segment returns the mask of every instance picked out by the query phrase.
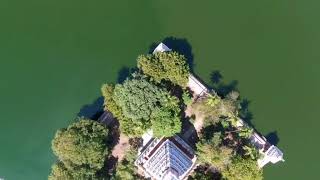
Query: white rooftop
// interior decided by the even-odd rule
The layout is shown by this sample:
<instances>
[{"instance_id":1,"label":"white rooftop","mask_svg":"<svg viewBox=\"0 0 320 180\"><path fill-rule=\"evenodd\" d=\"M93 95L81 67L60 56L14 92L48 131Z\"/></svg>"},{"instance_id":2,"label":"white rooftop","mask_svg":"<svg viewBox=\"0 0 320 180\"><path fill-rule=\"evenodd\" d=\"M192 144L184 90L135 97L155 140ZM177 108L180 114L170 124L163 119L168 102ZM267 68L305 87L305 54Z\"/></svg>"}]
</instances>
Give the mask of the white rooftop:
<instances>
[{"instance_id":1,"label":"white rooftop","mask_svg":"<svg viewBox=\"0 0 320 180\"><path fill-rule=\"evenodd\" d=\"M181 180L185 178L193 167L195 163L196 158L194 154L193 149L187 144L178 136L173 137L169 138L153 139L151 143L148 143L147 147L141 153L135 163L138 167L144 171L146 177L150 177L157 180Z\"/></svg>"},{"instance_id":2,"label":"white rooftop","mask_svg":"<svg viewBox=\"0 0 320 180\"><path fill-rule=\"evenodd\" d=\"M161 42L158 46L154 49L153 54L157 52L162 52L171 51L171 49L166 46L166 45Z\"/></svg>"}]
</instances>

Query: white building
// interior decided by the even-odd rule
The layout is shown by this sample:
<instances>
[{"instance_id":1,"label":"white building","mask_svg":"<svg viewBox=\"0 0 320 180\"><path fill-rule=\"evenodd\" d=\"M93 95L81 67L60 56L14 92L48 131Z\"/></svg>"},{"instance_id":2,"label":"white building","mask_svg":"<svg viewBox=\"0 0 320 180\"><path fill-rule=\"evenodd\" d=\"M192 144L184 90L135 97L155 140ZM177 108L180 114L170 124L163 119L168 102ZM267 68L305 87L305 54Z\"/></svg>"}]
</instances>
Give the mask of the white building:
<instances>
[{"instance_id":1,"label":"white building","mask_svg":"<svg viewBox=\"0 0 320 180\"><path fill-rule=\"evenodd\" d=\"M250 138L251 143L257 148L262 156L261 157L257 162L260 169L261 168L270 162L274 164L280 161L284 161L283 154L283 153L280 149L275 146L270 144L266 139L265 137L260 135L256 132L253 132ZM237 127L248 126L243 120L239 118L237 121Z\"/></svg>"},{"instance_id":2,"label":"white building","mask_svg":"<svg viewBox=\"0 0 320 180\"><path fill-rule=\"evenodd\" d=\"M159 180L181 180L188 176L189 173L195 164L196 158L193 149L178 136L176 136L169 138L151 139L141 151L135 163L138 168L144 172L145 177L154 179Z\"/></svg>"}]
</instances>

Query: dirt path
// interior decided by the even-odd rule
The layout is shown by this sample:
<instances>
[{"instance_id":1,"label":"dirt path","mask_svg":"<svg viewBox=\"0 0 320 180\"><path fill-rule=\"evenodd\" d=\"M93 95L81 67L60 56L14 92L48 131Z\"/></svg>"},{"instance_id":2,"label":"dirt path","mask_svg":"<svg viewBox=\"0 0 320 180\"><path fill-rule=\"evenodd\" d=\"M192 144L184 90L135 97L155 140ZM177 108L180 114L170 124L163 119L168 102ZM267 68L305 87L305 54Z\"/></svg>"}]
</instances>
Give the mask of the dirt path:
<instances>
[{"instance_id":1,"label":"dirt path","mask_svg":"<svg viewBox=\"0 0 320 180\"><path fill-rule=\"evenodd\" d=\"M118 162L119 162L124 158L126 150L128 149L129 145L129 138L123 134L120 134L119 141L119 143L113 148L112 153L113 156L118 158Z\"/></svg>"},{"instance_id":2,"label":"dirt path","mask_svg":"<svg viewBox=\"0 0 320 180\"><path fill-rule=\"evenodd\" d=\"M200 132L203 126L204 116L199 112L195 111L190 107L192 106L188 106L185 111L186 116L191 117L193 115L195 115L195 118L193 124L198 134Z\"/></svg>"},{"instance_id":3,"label":"dirt path","mask_svg":"<svg viewBox=\"0 0 320 180\"><path fill-rule=\"evenodd\" d=\"M185 113L187 117L192 117L190 116L195 115L195 118L193 123L194 129L192 128L188 129L183 135L184 138L186 139L190 138L190 137L194 132L195 129L198 135L199 135L200 132L202 128L204 123L203 120L204 122L204 117L201 113L197 112L194 112L192 108L190 107L192 106L188 106L185 111Z\"/></svg>"}]
</instances>

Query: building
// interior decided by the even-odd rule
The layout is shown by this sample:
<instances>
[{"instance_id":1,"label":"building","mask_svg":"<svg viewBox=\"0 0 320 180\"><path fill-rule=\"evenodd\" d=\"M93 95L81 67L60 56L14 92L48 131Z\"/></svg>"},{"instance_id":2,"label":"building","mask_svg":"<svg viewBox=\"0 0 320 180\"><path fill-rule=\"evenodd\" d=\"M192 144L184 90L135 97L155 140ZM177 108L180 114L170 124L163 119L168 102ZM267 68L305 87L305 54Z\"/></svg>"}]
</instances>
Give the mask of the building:
<instances>
[{"instance_id":1,"label":"building","mask_svg":"<svg viewBox=\"0 0 320 180\"><path fill-rule=\"evenodd\" d=\"M134 164L139 167L138 168L144 172L144 176L148 178L159 180L181 180L186 178L194 166L195 165L196 157L192 148L178 136L167 138L164 137L159 139L158 138L152 139L140 150L140 154Z\"/></svg>"}]
</instances>

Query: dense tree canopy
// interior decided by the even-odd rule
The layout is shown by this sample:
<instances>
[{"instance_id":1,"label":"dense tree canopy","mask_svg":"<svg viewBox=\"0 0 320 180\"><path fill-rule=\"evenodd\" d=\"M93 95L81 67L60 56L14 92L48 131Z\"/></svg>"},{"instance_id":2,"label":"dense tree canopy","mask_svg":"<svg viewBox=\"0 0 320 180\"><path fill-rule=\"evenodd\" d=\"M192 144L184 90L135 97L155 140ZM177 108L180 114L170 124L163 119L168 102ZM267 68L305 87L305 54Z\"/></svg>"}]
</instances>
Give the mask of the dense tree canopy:
<instances>
[{"instance_id":1,"label":"dense tree canopy","mask_svg":"<svg viewBox=\"0 0 320 180\"><path fill-rule=\"evenodd\" d=\"M181 121L176 111L175 113L172 109L166 108L160 108L162 109L158 109L153 112L151 121L152 123L152 127L154 136L159 137L164 136L168 137L172 136L177 133L180 132L181 128Z\"/></svg>"},{"instance_id":2,"label":"dense tree canopy","mask_svg":"<svg viewBox=\"0 0 320 180\"><path fill-rule=\"evenodd\" d=\"M207 165L199 165L194 171L188 178L188 180L221 180L221 174L211 167Z\"/></svg>"},{"instance_id":3,"label":"dense tree canopy","mask_svg":"<svg viewBox=\"0 0 320 180\"><path fill-rule=\"evenodd\" d=\"M228 179L229 180L262 180L263 178L262 174L262 170L259 169L257 165L257 161L250 158L246 159L244 159L240 157L235 157L237 158L234 158L231 164L229 164L225 171L222 172L224 178Z\"/></svg>"},{"instance_id":4,"label":"dense tree canopy","mask_svg":"<svg viewBox=\"0 0 320 180\"><path fill-rule=\"evenodd\" d=\"M158 53L145 55L140 55L138 58L138 68L142 70L144 74L148 75L148 76L152 77L153 80L159 83L161 80L165 80L170 81L174 84L179 86L184 87L187 85L189 73L189 66L187 65L186 58L182 55L181 55L176 52L166 52L162 53Z\"/></svg>"},{"instance_id":5,"label":"dense tree canopy","mask_svg":"<svg viewBox=\"0 0 320 180\"><path fill-rule=\"evenodd\" d=\"M58 162L52 166L52 170L50 176L49 174L48 180L94 180L98 179L94 173L90 172L89 173L85 170L87 169L67 169L63 163L62 162Z\"/></svg>"},{"instance_id":6,"label":"dense tree canopy","mask_svg":"<svg viewBox=\"0 0 320 180\"><path fill-rule=\"evenodd\" d=\"M161 103L169 94L156 86L143 79L130 79L132 80L127 80L122 84L116 84L114 91L114 99L117 105L121 107L123 112L123 115L128 118L136 120L146 121L150 120L151 113L157 106L160 102Z\"/></svg>"},{"instance_id":7,"label":"dense tree canopy","mask_svg":"<svg viewBox=\"0 0 320 180\"><path fill-rule=\"evenodd\" d=\"M136 177L136 173L135 171L136 167L134 166L134 162L136 158L137 154L137 151L133 149L129 149L129 150L126 154L124 159L120 162L118 164L116 168L116 172L114 175L113 179L118 180L124 180L122 179L128 180L132 180L137 179Z\"/></svg>"},{"instance_id":8,"label":"dense tree canopy","mask_svg":"<svg viewBox=\"0 0 320 180\"><path fill-rule=\"evenodd\" d=\"M234 117L238 112L238 104L237 100L236 100L229 98L222 99L222 98L215 94L211 95L210 95L206 98L200 100L193 104L192 107L195 110L199 112L207 119L212 121L213 122L219 122L220 118L223 117Z\"/></svg>"},{"instance_id":9,"label":"dense tree canopy","mask_svg":"<svg viewBox=\"0 0 320 180\"><path fill-rule=\"evenodd\" d=\"M214 133L214 136L207 140L206 139L202 139L201 141L197 143L197 150L198 160L203 164L207 164L211 165L220 170L224 169L231 161L231 159L233 155L233 150L230 148L221 144L221 134L219 133Z\"/></svg>"},{"instance_id":10,"label":"dense tree canopy","mask_svg":"<svg viewBox=\"0 0 320 180\"><path fill-rule=\"evenodd\" d=\"M116 104L113 98L114 86L110 84L104 84L101 89L102 94L104 98L104 109L110 111L113 115L114 116L119 119L122 119L123 117L122 111L120 107Z\"/></svg>"},{"instance_id":11,"label":"dense tree canopy","mask_svg":"<svg viewBox=\"0 0 320 180\"><path fill-rule=\"evenodd\" d=\"M82 172L87 175L94 175L97 171L103 167L106 153L107 153L107 147L106 140L108 132L104 126L97 122L91 120L85 119L80 119L79 121L72 124L67 128L58 130L52 142L52 148L54 153L58 158L61 163L63 163L63 167L59 164L53 167L56 175L59 172L63 172L63 174L68 175L72 173L64 173L66 172ZM69 171L64 171L65 168Z\"/></svg>"},{"instance_id":12,"label":"dense tree canopy","mask_svg":"<svg viewBox=\"0 0 320 180\"><path fill-rule=\"evenodd\" d=\"M192 95L189 91L185 90L184 89L182 96L183 103L188 106L189 105L192 103Z\"/></svg>"},{"instance_id":13,"label":"dense tree canopy","mask_svg":"<svg viewBox=\"0 0 320 180\"><path fill-rule=\"evenodd\" d=\"M151 127L154 131L156 136L160 137L163 136L171 136L181 131L181 126L180 119L177 118L180 112L180 109L178 105L179 102L177 98L172 96L165 90L160 88L144 79L130 79L132 80L127 80L122 84L117 84L114 90L113 98L116 104L120 107L123 114L124 118L120 119L121 130L128 135L135 136L141 135L145 131ZM166 129L162 129L165 125Z\"/></svg>"}]
</instances>

